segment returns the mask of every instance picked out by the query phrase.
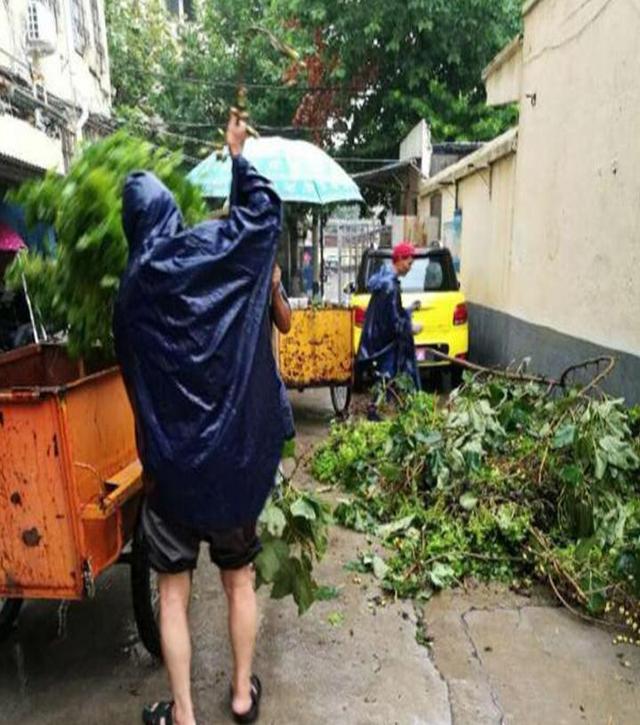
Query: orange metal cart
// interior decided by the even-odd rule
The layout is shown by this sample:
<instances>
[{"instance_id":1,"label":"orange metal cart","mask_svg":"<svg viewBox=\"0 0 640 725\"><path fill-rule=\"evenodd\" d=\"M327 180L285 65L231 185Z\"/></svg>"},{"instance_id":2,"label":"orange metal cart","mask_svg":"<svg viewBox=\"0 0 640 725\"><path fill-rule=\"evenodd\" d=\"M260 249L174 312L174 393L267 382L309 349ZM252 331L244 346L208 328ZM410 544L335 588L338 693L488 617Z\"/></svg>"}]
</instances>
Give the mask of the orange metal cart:
<instances>
[{"instance_id":1,"label":"orange metal cart","mask_svg":"<svg viewBox=\"0 0 640 725\"><path fill-rule=\"evenodd\" d=\"M86 372L79 363L70 360L60 345L33 345L0 356L0 635L8 633L24 599L40 598L70 600L93 596L95 579L110 565L123 560L131 564L134 610L143 642L152 653L159 655L159 641L156 622L157 595L136 527L142 494L141 466L137 458L133 417L118 367Z\"/></svg>"}]
</instances>

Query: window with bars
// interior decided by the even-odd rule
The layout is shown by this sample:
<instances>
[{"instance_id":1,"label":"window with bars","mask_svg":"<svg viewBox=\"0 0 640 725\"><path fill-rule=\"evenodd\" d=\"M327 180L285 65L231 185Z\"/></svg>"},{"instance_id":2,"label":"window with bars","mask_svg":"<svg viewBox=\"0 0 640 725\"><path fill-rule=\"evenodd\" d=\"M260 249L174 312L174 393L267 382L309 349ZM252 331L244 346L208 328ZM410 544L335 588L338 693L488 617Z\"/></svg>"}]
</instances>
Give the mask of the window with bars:
<instances>
[{"instance_id":1,"label":"window with bars","mask_svg":"<svg viewBox=\"0 0 640 725\"><path fill-rule=\"evenodd\" d=\"M30 3L27 7L27 29L28 37L40 37L40 30L38 22L38 14L35 7ZM43 4L50 10L53 15L55 21L56 33L58 29L58 9L57 0L43 0Z\"/></svg>"},{"instance_id":2,"label":"window with bars","mask_svg":"<svg viewBox=\"0 0 640 725\"><path fill-rule=\"evenodd\" d=\"M105 52L103 44L102 26L101 21L98 0L91 0L91 7L92 23L94 40L96 59L99 72L103 74L105 65Z\"/></svg>"},{"instance_id":3,"label":"window with bars","mask_svg":"<svg viewBox=\"0 0 640 725\"><path fill-rule=\"evenodd\" d=\"M71 8L72 10L72 23L74 48L79 54L84 55L88 44L88 36L85 11L83 0L72 0Z\"/></svg>"}]
</instances>

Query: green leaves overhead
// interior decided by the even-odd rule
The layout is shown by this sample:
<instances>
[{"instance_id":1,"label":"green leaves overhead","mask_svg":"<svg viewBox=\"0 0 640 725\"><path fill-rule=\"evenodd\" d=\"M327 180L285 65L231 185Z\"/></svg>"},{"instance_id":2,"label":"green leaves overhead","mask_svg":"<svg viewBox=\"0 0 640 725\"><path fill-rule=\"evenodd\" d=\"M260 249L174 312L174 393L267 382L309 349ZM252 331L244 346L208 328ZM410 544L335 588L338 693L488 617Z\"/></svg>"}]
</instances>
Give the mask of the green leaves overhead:
<instances>
[{"instance_id":1,"label":"green leaves overhead","mask_svg":"<svg viewBox=\"0 0 640 725\"><path fill-rule=\"evenodd\" d=\"M179 145L193 155L207 152L197 141L211 142L215 127L234 99L234 84L241 70L245 79L262 85L248 91L253 122L273 126L290 126L296 116L309 128L307 139L319 123L341 130L340 136L324 135L329 145L343 140L345 156L355 152L370 157L396 157L399 141L423 117L431 124L435 140L489 140L514 122L518 115L512 108L496 109L485 107L481 70L520 30L520 0L413 0L407 3L280 0L243 4L227 0L199 4L196 17L186 24L170 23L161 0L140 3L129 0L106 0L106 10L113 83L118 114L133 118L161 119L174 124L168 130L197 140L166 136L162 140ZM307 68L285 66L261 33L244 34L256 22L290 43L307 59ZM309 86L325 90L307 92Z\"/></svg>"}]
</instances>

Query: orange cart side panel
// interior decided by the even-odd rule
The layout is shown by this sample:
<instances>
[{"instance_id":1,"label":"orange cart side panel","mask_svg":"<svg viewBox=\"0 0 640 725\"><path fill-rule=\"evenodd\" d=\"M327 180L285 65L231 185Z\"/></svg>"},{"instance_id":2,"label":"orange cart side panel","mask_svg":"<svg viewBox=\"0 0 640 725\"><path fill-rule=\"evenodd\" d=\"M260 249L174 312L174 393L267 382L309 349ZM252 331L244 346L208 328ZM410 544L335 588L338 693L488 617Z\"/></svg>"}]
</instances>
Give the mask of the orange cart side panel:
<instances>
[{"instance_id":1,"label":"orange cart side panel","mask_svg":"<svg viewBox=\"0 0 640 725\"><path fill-rule=\"evenodd\" d=\"M63 399L66 421L68 447L79 504L94 502L106 492L103 482L137 459L133 415L119 371L114 370L84 379L66 390Z\"/></svg>"},{"instance_id":2,"label":"orange cart side panel","mask_svg":"<svg viewBox=\"0 0 640 725\"><path fill-rule=\"evenodd\" d=\"M353 349L352 314L351 309L339 308L325 308L317 309L309 308L292 311L292 326L288 335L277 335L278 357L279 369L284 382L289 387L302 387L351 382L352 377Z\"/></svg>"},{"instance_id":3,"label":"orange cart side panel","mask_svg":"<svg viewBox=\"0 0 640 725\"><path fill-rule=\"evenodd\" d=\"M137 459L134 420L124 385L119 371L113 370L83 380L67 389L63 402L66 420L68 452L80 515L87 504L95 503L108 493L104 482ZM100 521L83 522L83 557L89 562L94 577L118 558L124 541L121 516L117 510Z\"/></svg>"},{"instance_id":4,"label":"orange cart side panel","mask_svg":"<svg viewBox=\"0 0 640 725\"><path fill-rule=\"evenodd\" d=\"M0 400L0 596L22 596L30 598L79 598L82 594L81 562L78 557L74 526L75 512L69 499L63 452L63 438L55 397L49 397L38 400Z\"/></svg>"}]
</instances>

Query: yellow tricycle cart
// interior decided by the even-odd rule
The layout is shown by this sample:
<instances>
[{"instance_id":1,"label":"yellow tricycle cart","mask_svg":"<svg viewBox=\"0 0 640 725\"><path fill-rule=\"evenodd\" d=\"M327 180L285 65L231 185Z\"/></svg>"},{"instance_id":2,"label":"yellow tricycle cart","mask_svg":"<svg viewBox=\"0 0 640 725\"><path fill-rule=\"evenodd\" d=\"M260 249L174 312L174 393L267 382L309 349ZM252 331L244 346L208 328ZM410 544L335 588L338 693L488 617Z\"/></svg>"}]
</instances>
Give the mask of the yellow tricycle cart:
<instances>
[{"instance_id":1,"label":"yellow tricycle cart","mask_svg":"<svg viewBox=\"0 0 640 725\"><path fill-rule=\"evenodd\" d=\"M352 391L354 354L353 345L353 317L351 308L336 306L310 307L303 309L292 309L292 328L286 336L276 332L276 356L281 376L287 388L301 390L317 387L329 387L332 404L337 415L344 416L348 411Z\"/></svg>"}]
</instances>

